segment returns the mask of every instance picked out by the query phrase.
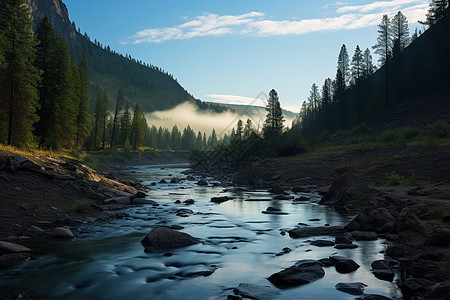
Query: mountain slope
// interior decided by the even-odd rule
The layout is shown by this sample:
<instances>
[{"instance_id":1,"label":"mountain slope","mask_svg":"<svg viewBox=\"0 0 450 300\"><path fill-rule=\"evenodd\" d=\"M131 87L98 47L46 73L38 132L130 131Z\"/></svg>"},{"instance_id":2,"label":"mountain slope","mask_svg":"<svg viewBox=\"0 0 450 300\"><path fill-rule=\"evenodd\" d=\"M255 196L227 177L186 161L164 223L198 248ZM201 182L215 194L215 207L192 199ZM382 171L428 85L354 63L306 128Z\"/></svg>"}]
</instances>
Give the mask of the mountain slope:
<instances>
[{"instance_id":1,"label":"mountain slope","mask_svg":"<svg viewBox=\"0 0 450 300\"><path fill-rule=\"evenodd\" d=\"M193 101L194 99L179 83L168 74L163 72L157 67L144 65L133 59L117 54L108 47L103 48L99 43L93 44L87 35L82 35L76 31L75 24L70 21L68 11L64 3L60 0L26 0L31 8L31 13L35 23L38 24L44 15L48 16L55 28L56 32L63 35L66 39L71 50L71 55L79 62L84 53L87 57L90 69L90 78L92 82L91 91L92 97L96 95L98 90L104 89L112 100L116 97L118 89L122 88L127 100L132 103L137 102L145 112L168 109L186 101Z\"/></svg>"}]
</instances>

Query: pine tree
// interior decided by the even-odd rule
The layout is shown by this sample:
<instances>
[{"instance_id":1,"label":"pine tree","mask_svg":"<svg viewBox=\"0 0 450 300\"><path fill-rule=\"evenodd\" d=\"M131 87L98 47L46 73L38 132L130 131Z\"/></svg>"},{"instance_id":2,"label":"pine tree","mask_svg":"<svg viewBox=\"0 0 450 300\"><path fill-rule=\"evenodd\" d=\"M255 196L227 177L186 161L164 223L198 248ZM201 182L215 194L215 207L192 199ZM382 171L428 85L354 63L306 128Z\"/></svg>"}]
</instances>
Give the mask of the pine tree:
<instances>
[{"instance_id":1,"label":"pine tree","mask_svg":"<svg viewBox=\"0 0 450 300\"><path fill-rule=\"evenodd\" d=\"M346 46L344 43L341 47L341 48L340 52L338 56L338 62L337 67L341 72L345 85L346 87L349 83L350 79L350 62L349 57Z\"/></svg>"},{"instance_id":2,"label":"pine tree","mask_svg":"<svg viewBox=\"0 0 450 300\"><path fill-rule=\"evenodd\" d=\"M144 117L140 108L138 104L136 104L134 110L132 122L131 133L131 142L133 151L135 151L141 146L144 141L145 135L145 128Z\"/></svg>"},{"instance_id":3,"label":"pine tree","mask_svg":"<svg viewBox=\"0 0 450 300\"><path fill-rule=\"evenodd\" d=\"M202 142L202 135L200 131L199 131L197 135L196 142L196 146L194 147L198 150L202 150L203 147Z\"/></svg>"},{"instance_id":4,"label":"pine tree","mask_svg":"<svg viewBox=\"0 0 450 300\"><path fill-rule=\"evenodd\" d=\"M334 82L334 96L335 102L337 102L340 106L342 111L343 121L344 128L346 129L347 125L347 115L346 100L345 91L346 87L344 78L340 69L337 70L336 78Z\"/></svg>"},{"instance_id":5,"label":"pine tree","mask_svg":"<svg viewBox=\"0 0 450 300\"><path fill-rule=\"evenodd\" d=\"M243 138L246 140L248 140L251 136L253 132L253 125L251 119L247 119L243 132Z\"/></svg>"},{"instance_id":6,"label":"pine tree","mask_svg":"<svg viewBox=\"0 0 450 300\"><path fill-rule=\"evenodd\" d=\"M214 128L213 130L212 128L212 132L210 137L209 140L208 145L209 143L210 147L214 147L218 144L218 140L217 135ZM241 122L242 124L242 121Z\"/></svg>"},{"instance_id":7,"label":"pine tree","mask_svg":"<svg viewBox=\"0 0 450 300\"><path fill-rule=\"evenodd\" d=\"M372 56L370 50L367 48L364 53L363 56L362 75L363 78L367 78L369 76L373 74L375 68L372 61Z\"/></svg>"},{"instance_id":8,"label":"pine tree","mask_svg":"<svg viewBox=\"0 0 450 300\"><path fill-rule=\"evenodd\" d=\"M308 99L309 104L310 103L312 110L312 115L314 119L320 109L321 98L318 86L314 83L313 84L310 91L310 95Z\"/></svg>"},{"instance_id":9,"label":"pine tree","mask_svg":"<svg viewBox=\"0 0 450 300\"><path fill-rule=\"evenodd\" d=\"M37 102L37 87L39 80L39 72L34 66L36 41L33 34L29 7L24 0L1 0L0 5L0 52L2 52L3 62L0 71L0 119L4 120L4 125L0 123L5 128L0 128L0 142L5 142L10 145L20 146L31 140L32 135L32 125L38 118L36 114Z\"/></svg>"},{"instance_id":10,"label":"pine tree","mask_svg":"<svg viewBox=\"0 0 450 300\"><path fill-rule=\"evenodd\" d=\"M277 92L273 88L269 93L268 103L266 107L267 112L266 118L263 129L264 135L266 137L282 134L284 119Z\"/></svg>"},{"instance_id":11,"label":"pine tree","mask_svg":"<svg viewBox=\"0 0 450 300\"><path fill-rule=\"evenodd\" d=\"M449 10L450 2L449 0L432 0L430 4L429 5L429 9L427 14L426 15L426 20L424 21L420 21L419 23L430 26L435 24L436 23L445 16L449 14Z\"/></svg>"},{"instance_id":12,"label":"pine tree","mask_svg":"<svg viewBox=\"0 0 450 300\"><path fill-rule=\"evenodd\" d=\"M388 62L392 55L391 51L393 47L393 43L391 35L391 27L389 18L387 15L383 15L381 23L378 26L378 31L377 44L372 47L375 49L375 53L379 55L379 61L380 65L384 65Z\"/></svg>"},{"instance_id":13,"label":"pine tree","mask_svg":"<svg viewBox=\"0 0 450 300\"><path fill-rule=\"evenodd\" d=\"M397 42L398 52L399 52L403 51L409 44L409 31L407 18L399 11L393 18L391 21L390 31L390 35L394 43L394 46ZM394 52L392 49L392 53Z\"/></svg>"},{"instance_id":14,"label":"pine tree","mask_svg":"<svg viewBox=\"0 0 450 300\"><path fill-rule=\"evenodd\" d=\"M357 44L354 54L352 58L352 70L351 68L352 74L353 83L358 84L361 78L362 78L363 68L363 54L360 48Z\"/></svg>"},{"instance_id":15,"label":"pine tree","mask_svg":"<svg viewBox=\"0 0 450 300\"><path fill-rule=\"evenodd\" d=\"M115 108L112 126L111 140L110 144L110 148L113 149L114 147L115 140L116 136L116 128L118 123L119 113L122 108L122 107L124 100L124 96L122 91L121 88L120 88L117 95Z\"/></svg>"},{"instance_id":16,"label":"pine tree","mask_svg":"<svg viewBox=\"0 0 450 300\"><path fill-rule=\"evenodd\" d=\"M108 96L106 92L104 92L103 100L102 109L100 116L100 123L102 130L102 147L103 151L105 149L107 136L108 130L108 124L110 117L110 101ZM135 149L133 148L133 150L137 150Z\"/></svg>"},{"instance_id":17,"label":"pine tree","mask_svg":"<svg viewBox=\"0 0 450 300\"><path fill-rule=\"evenodd\" d=\"M78 108L76 114L76 118L75 147L82 146L89 134L90 128L90 108L89 104L90 100L89 85L89 68L87 59L84 53L79 67L79 78L78 76L79 83L78 87L79 87L78 99L77 100Z\"/></svg>"},{"instance_id":18,"label":"pine tree","mask_svg":"<svg viewBox=\"0 0 450 300\"><path fill-rule=\"evenodd\" d=\"M129 105L127 101L125 101L123 114L122 114L120 122L120 144L123 146L128 138L128 143L129 141L130 135L132 122L129 107Z\"/></svg>"},{"instance_id":19,"label":"pine tree","mask_svg":"<svg viewBox=\"0 0 450 300\"><path fill-rule=\"evenodd\" d=\"M235 135L235 142L240 143L242 141L243 135L243 124L242 120L239 119L237 123Z\"/></svg>"},{"instance_id":20,"label":"pine tree","mask_svg":"<svg viewBox=\"0 0 450 300\"><path fill-rule=\"evenodd\" d=\"M176 125L174 125L172 129L171 136L171 148L174 150L179 150L181 146L181 133ZM200 143L199 148L200 149L204 148L203 147L202 143Z\"/></svg>"}]
</instances>

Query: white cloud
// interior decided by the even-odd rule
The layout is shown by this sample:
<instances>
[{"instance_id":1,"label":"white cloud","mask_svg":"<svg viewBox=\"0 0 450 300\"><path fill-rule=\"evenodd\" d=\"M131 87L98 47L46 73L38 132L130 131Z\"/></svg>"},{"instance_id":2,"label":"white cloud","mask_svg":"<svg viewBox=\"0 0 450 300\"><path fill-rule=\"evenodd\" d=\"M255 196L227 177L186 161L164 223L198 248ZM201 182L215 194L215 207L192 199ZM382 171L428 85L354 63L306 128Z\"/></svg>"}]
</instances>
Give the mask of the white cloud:
<instances>
[{"instance_id":1,"label":"white cloud","mask_svg":"<svg viewBox=\"0 0 450 300\"><path fill-rule=\"evenodd\" d=\"M232 34L261 37L268 36L291 35L298 35L312 32L325 31L348 30L362 28L377 25L380 21L383 14L393 15L400 9L411 23L424 18L428 8L428 0L393 0L391 1L376 1L364 5L350 6L342 2L337 2L332 6L343 6L336 9L337 16L324 18L296 20L272 20L265 18L263 12L251 12L238 15L226 15L220 16L216 14L208 13L193 19L175 27L155 28L139 31L129 39L135 44L146 43L159 43L163 41L189 39L198 37L217 36Z\"/></svg>"}]
</instances>

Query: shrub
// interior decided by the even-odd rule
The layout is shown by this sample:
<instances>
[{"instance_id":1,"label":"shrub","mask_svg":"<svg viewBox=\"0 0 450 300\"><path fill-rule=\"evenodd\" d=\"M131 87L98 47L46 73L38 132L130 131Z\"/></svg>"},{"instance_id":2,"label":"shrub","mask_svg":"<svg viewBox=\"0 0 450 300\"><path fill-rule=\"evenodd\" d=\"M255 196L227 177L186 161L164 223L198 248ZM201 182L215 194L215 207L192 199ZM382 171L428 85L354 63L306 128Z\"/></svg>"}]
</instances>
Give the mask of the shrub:
<instances>
[{"instance_id":1,"label":"shrub","mask_svg":"<svg viewBox=\"0 0 450 300\"><path fill-rule=\"evenodd\" d=\"M385 181L386 185L393 186L403 185L408 183L408 180L403 176L394 172L389 173L391 174L386 174L385 179Z\"/></svg>"},{"instance_id":2,"label":"shrub","mask_svg":"<svg viewBox=\"0 0 450 300\"><path fill-rule=\"evenodd\" d=\"M447 122L443 121L438 121L428 126L428 134L432 137L440 139L445 138L449 138L450 136L450 126Z\"/></svg>"},{"instance_id":3,"label":"shrub","mask_svg":"<svg viewBox=\"0 0 450 300\"><path fill-rule=\"evenodd\" d=\"M394 130L385 130L381 135L378 140L381 143L386 144L392 146L405 146L406 144L406 140L404 136L398 131Z\"/></svg>"},{"instance_id":4,"label":"shrub","mask_svg":"<svg viewBox=\"0 0 450 300\"><path fill-rule=\"evenodd\" d=\"M416 128L412 127L404 127L400 129L400 131L401 135L407 140L409 140L417 136L418 136L419 132L420 131Z\"/></svg>"}]
</instances>

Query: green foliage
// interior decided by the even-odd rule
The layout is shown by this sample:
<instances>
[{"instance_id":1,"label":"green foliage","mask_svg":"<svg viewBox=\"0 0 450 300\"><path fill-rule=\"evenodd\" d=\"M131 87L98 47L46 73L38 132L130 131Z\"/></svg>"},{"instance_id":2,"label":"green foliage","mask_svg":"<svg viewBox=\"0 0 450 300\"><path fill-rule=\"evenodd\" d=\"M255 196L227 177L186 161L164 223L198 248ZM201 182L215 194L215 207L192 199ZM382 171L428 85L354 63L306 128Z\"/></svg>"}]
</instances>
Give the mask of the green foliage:
<instances>
[{"instance_id":1,"label":"green foliage","mask_svg":"<svg viewBox=\"0 0 450 300\"><path fill-rule=\"evenodd\" d=\"M441 120L434 123L428 126L428 134L432 137L440 139L446 138L450 138L450 125L446 122Z\"/></svg>"},{"instance_id":2,"label":"green foliage","mask_svg":"<svg viewBox=\"0 0 450 300\"><path fill-rule=\"evenodd\" d=\"M397 130L387 130L383 132L382 133L378 139L378 142L389 146L405 146L407 142L405 137Z\"/></svg>"},{"instance_id":3,"label":"green foliage","mask_svg":"<svg viewBox=\"0 0 450 300\"><path fill-rule=\"evenodd\" d=\"M75 212L82 213L90 209L93 202L91 202L93 201L88 199L82 198L83 199L79 199L75 200L73 204L69 207L65 209L65 212Z\"/></svg>"},{"instance_id":4,"label":"green foliage","mask_svg":"<svg viewBox=\"0 0 450 300\"><path fill-rule=\"evenodd\" d=\"M0 3L0 51L2 59L2 63L0 66L0 121L0 141L9 145L22 146L31 140L32 136L31 131L32 125L38 118L36 114L37 102L37 87L39 80L39 71L34 67L36 39L34 37L32 30L32 24L29 14L29 8L24 0L2 0Z\"/></svg>"},{"instance_id":5,"label":"green foliage","mask_svg":"<svg viewBox=\"0 0 450 300\"><path fill-rule=\"evenodd\" d=\"M409 182L408 181L405 177L401 175L394 172L394 171L389 174L386 174L385 179L385 181L384 179L386 185L391 186L405 185Z\"/></svg>"},{"instance_id":6,"label":"green foliage","mask_svg":"<svg viewBox=\"0 0 450 300\"><path fill-rule=\"evenodd\" d=\"M269 93L268 103L266 107L267 113L266 118L263 129L264 136L269 137L279 135L282 133L284 120L277 92L273 88Z\"/></svg>"}]
</instances>

